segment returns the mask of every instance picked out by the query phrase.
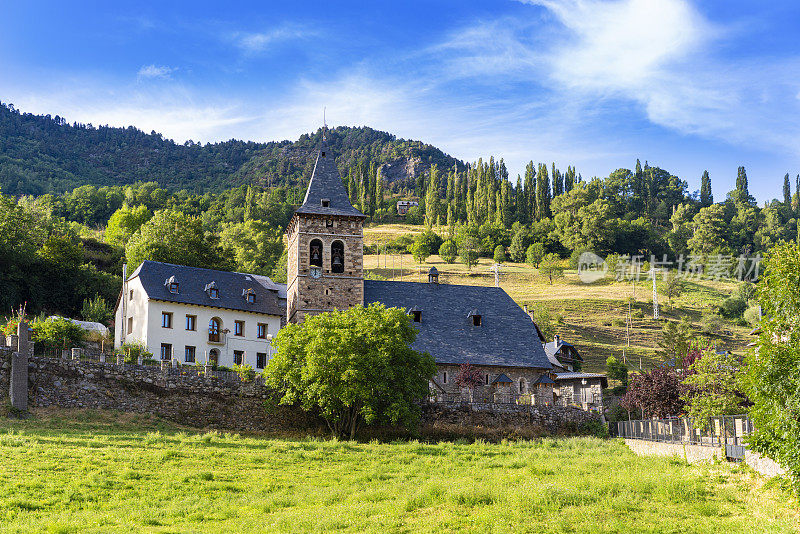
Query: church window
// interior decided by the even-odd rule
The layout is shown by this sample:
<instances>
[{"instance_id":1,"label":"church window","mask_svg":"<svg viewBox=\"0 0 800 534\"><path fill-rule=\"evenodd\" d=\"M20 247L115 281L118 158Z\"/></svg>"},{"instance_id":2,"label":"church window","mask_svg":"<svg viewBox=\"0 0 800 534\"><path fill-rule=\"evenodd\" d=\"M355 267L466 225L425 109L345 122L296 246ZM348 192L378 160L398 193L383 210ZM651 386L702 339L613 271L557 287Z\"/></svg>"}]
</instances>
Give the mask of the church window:
<instances>
[{"instance_id":1,"label":"church window","mask_svg":"<svg viewBox=\"0 0 800 534\"><path fill-rule=\"evenodd\" d=\"M315 266L322 267L323 263L322 256L322 252L323 246L321 241L317 239L313 239L310 244L310 265Z\"/></svg>"},{"instance_id":2,"label":"church window","mask_svg":"<svg viewBox=\"0 0 800 534\"><path fill-rule=\"evenodd\" d=\"M331 272L336 273L344 273L344 244L340 241L336 240L331 245Z\"/></svg>"},{"instance_id":3,"label":"church window","mask_svg":"<svg viewBox=\"0 0 800 534\"><path fill-rule=\"evenodd\" d=\"M490 383L490 375L487 373L485 376L485 381L486 385L489 385Z\"/></svg>"},{"instance_id":4,"label":"church window","mask_svg":"<svg viewBox=\"0 0 800 534\"><path fill-rule=\"evenodd\" d=\"M519 392L520 394L524 394L525 392L525 383L524 378L520 378L519 381Z\"/></svg>"},{"instance_id":5,"label":"church window","mask_svg":"<svg viewBox=\"0 0 800 534\"><path fill-rule=\"evenodd\" d=\"M331 228L335 225L333 225L333 220L329 219L326 219L326 228Z\"/></svg>"},{"instance_id":6,"label":"church window","mask_svg":"<svg viewBox=\"0 0 800 534\"><path fill-rule=\"evenodd\" d=\"M443 383L446 384L448 380L448 378L447 371L443 371Z\"/></svg>"}]
</instances>

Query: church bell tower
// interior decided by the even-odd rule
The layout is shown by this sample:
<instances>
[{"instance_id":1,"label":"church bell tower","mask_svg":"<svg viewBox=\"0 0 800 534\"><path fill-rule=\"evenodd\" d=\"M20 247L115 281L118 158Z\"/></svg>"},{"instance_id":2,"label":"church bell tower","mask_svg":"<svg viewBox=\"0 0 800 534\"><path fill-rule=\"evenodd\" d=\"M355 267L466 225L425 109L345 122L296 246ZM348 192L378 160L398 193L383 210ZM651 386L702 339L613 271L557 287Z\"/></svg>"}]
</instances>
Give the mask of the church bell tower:
<instances>
[{"instance_id":1,"label":"church bell tower","mask_svg":"<svg viewBox=\"0 0 800 534\"><path fill-rule=\"evenodd\" d=\"M326 144L325 129L317 155L316 162L303 203L295 212L288 226L287 297L287 321L301 323L305 316L364 304L363 263L363 221L365 216L351 205L333 157Z\"/></svg>"}]
</instances>

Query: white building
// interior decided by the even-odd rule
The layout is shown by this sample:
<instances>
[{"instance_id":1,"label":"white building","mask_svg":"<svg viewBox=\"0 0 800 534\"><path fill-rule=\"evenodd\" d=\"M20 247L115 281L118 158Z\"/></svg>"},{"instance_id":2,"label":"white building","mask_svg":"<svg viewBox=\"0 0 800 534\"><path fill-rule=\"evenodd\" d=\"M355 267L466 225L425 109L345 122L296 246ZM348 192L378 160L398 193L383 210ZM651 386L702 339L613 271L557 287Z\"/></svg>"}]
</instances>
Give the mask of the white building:
<instances>
[{"instance_id":1,"label":"white building","mask_svg":"<svg viewBox=\"0 0 800 534\"><path fill-rule=\"evenodd\" d=\"M272 351L270 341L285 322L286 304L286 285L276 283L264 276L175 265L145 260L124 283L115 311L115 349L126 343L143 343L156 359L167 360L175 359L184 364L205 363L210 360L222 366L245 363L258 370L265 368Z\"/></svg>"}]
</instances>

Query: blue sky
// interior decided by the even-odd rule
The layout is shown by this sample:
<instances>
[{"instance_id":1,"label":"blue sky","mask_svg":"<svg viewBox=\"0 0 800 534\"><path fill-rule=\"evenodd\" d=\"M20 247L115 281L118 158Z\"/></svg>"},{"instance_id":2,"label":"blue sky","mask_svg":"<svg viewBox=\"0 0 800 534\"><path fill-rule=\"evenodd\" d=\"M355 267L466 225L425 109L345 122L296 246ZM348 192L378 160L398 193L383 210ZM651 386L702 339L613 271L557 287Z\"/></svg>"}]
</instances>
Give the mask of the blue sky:
<instances>
[{"instance_id":1,"label":"blue sky","mask_svg":"<svg viewBox=\"0 0 800 534\"><path fill-rule=\"evenodd\" d=\"M135 2L15 2L5 6L0 26L0 99L30 112L62 115L72 122L134 126L178 140L213 141L233 138L259 140L293 139L320 126L325 105L329 125L365 125L434 144L454 156L471 161L490 154L504 158L514 178L528 160L576 165L583 177L605 176L618 167L632 167L637 156L687 179L691 191L698 189L701 172L708 168L717 200L734 186L737 165L746 165L752 193L762 200L780 196L783 174L800 174L800 7L796 2L692 2L684 0L540 0L484 2L154 2L143 0Z\"/></svg>"}]
</instances>

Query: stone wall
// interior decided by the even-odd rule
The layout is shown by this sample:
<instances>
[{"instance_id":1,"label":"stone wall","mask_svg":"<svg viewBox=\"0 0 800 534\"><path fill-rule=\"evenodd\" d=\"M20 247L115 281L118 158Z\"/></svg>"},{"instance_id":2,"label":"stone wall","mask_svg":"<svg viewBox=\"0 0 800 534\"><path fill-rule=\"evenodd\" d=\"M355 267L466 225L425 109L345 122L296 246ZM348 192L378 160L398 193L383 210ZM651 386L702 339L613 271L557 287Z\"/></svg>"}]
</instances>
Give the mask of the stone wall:
<instances>
[{"instance_id":1,"label":"stone wall","mask_svg":"<svg viewBox=\"0 0 800 534\"><path fill-rule=\"evenodd\" d=\"M675 456L683 458L690 463L701 461L707 461L715 459L725 460L721 447L706 446L677 443L668 443L626 438L624 443L636 454L642 456ZM772 477L786 474L786 470L771 459L763 457L752 451L745 450L745 463L764 476Z\"/></svg>"},{"instance_id":2,"label":"stone wall","mask_svg":"<svg viewBox=\"0 0 800 534\"><path fill-rule=\"evenodd\" d=\"M153 366L122 365L75 360L36 357L29 361L29 402L32 407L51 407L104 409L150 414L193 427L246 431L327 433L324 422L296 408L283 406L267 409L270 390L259 382L226 381L198 376L194 369L182 373L180 369L163 369ZM530 438L546 435L576 433L587 423L600 423L599 415L572 407L479 403L468 405L426 404L423 408L420 432L422 436L434 439L464 437L492 439L511 438ZM0 353L0 385L7 396L11 366L10 358Z\"/></svg>"},{"instance_id":3,"label":"stone wall","mask_svg":"<svg viewBox=\"0 0 800 534\"><path fill-rule=\"evenodd\" d=\"M566 435L584 433L591 430L585 426L590 423L595 430L601 423L599 415L573 407L517 405L511 404L466 404L462 405L426 404L423 407L420 432L423 437L438 439L450 439L458 437L479 438L492 440L506 438L524 438L529 439L549 435Z\"/></svg>"},{"instance_id":4,"label":"stone wall","mask_svg":"<svg viewBox=\"0 0 800 534\"><path fill-rule=\"evenodd\" d=\"M634 453L640 456L676 456L684 459L690 463L712 460L715 458L720 459L724 459L721 447L716 447L686 444L680 443L669 443L625 438L625 443Z\"/></svg>"},{"instance_id":5,"label":"stone wall","mask_svg":"<svg viewBox=\"0 0 800 534\"><path fill-rule=\"evenodd\" d=\"M164 371L157 367L103 363L46 358L32 358L29 364L29 400L32 407L46 407L110 409L128 412L153 414L178 423L203 428L256 431L317 431L324 423L296 408L281 406L270 410L265 406L270 393L265 386L254 382L225 381L195 376L181 375L179 369ZM9 374L4 362L0 382Z\"/></svg>"}]
</instances>

